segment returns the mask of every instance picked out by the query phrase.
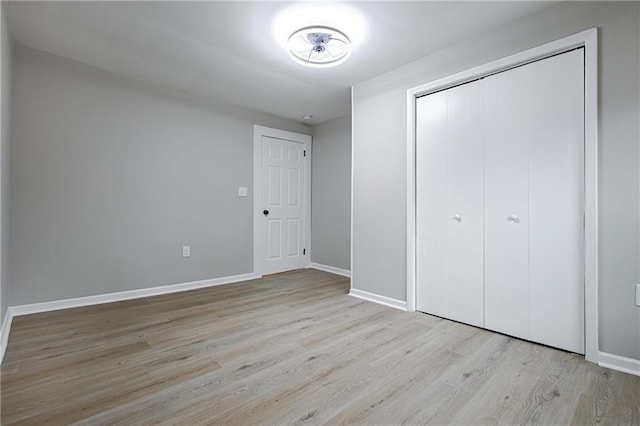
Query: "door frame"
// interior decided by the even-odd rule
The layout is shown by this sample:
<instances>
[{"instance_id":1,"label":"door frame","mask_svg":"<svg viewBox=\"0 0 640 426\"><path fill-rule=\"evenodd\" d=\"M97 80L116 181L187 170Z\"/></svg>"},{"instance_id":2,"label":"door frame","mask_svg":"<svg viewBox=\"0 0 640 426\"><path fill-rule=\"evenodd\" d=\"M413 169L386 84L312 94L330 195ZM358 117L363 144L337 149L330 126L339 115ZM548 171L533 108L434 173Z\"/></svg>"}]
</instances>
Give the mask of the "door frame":
<instances>
[{"instance_id":1,"label":"door frame","mask_svg":"<svg viewBox=\"0 0 640 426\"><path fill-rule=\"evenodd\" d=\"M585 127L584 168L584 241L585 349L585 360L597 363L599 354L598 349L598 164L598 35L597 28L593 28L462 72L417 86L407 91L407 235L406 240L407 262L407 310L413 312L416 308L416 157L416 98L484 77L488 75L581 47L585 47L585 112L584 123Z\"/></svg>"},{"instance_id":2,"label":"door frame","mask_svg":"<svg viewBox=\"0 0 640 426\"><path fill-rule=\"evenodd\" d=\"M311 159L312 136L263 126L253 125L253 194L253 269L254 274L261 277L264 269L262 260L264 251L264 242L262 236L263 219L262 208L262 140L263 136L295 142L303 144L307 155L303 158L304 166L304 182L303 205L305 222L303 235L306 252L303 256L304 260L304 267L308 267L310 263L311 253Z\"/></svg>"}]
</instances>

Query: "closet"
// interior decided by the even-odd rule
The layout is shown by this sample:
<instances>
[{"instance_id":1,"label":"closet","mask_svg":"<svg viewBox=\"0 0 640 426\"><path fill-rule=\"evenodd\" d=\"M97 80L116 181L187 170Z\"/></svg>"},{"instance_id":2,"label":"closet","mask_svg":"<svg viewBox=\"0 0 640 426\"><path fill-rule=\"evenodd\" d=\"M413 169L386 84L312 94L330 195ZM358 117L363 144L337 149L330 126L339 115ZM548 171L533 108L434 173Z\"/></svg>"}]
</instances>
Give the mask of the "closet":
<instances>
[{"instance_id":1,"label":"closet","mask_svg":"<svg viewBox=\"0 0 640 426\"><path fill-rule=\"evenodd\" d=\"M584 352L584 50L580 48L504 71L418 98L416 106L416 303L417 310L578 353Z\"/></svg>"}]
</instances>

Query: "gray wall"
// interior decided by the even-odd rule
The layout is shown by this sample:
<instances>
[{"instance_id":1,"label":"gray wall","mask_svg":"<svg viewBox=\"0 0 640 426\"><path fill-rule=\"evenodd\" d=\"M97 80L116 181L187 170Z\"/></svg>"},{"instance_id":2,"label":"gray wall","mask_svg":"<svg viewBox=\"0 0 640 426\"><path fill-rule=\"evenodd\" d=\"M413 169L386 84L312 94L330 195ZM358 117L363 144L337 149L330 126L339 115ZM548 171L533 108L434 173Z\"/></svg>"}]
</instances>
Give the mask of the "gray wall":
<instances>
[{"instance_id":1,"label":"gray wall","mask_svg":"<svg viewBox=\"0 0 640 426\"><path fill-rule=\"evenodd\" d=\"M640 309L633 305L634 283L640 279L639 185L640 181L639 81L640 4L633 2L624 3L604 2L584 3L568 2L551 7L540 13L478 35L423 59L354 87L354 218L352 284L354 288L401 300L406 300L406 89L480 65L592 27L600 27L599 93L600 97L599 169L599 284L600 350L640 360Z\"/></svg>"},{"instance_id":2,"label":"gray wall","mask_svg":"<svg viewBox=\"0 0 640 426\"><path fill-rule=\"evenodd\" d=\"M312 243L311 258L313 262L344 269L350 270L351 170L351 116L340 117L318 125L314 128L313 139L312 174Z\"/></svg>"},{"instance_id":3,"label":"gray wall","mask_svg":"<svg viewBox=\"0 0 640 426\"><path fill-rule=\"evenodd\" d=\"M3 323L8 304L7 299L7 281L8 240L9 236L8 229L9 197L9 152L11 133L10 125L11 107L12 45L8 29L5 11L6 4L3 0L0 6L0 31L1 65L0 75L1 81L0 96L1 100L0 157L0 247L1 251L0 258L0 324Z\"/></svg>"},{"instance_id":4,"label":"gray wall","mask_svg":"<svg viewBox=\"0 0 640 426\"><path fill-rule=\"evenodd\" d=\"M175 93L34 50L16 47L14 51L11 175L9 271L9 305L15 305L122 291L253 272L252 197L237 197L238 186L252 187L253 123L310 134L310 127L222 105L203 105ZM191 258L181 258L181 245L191 245Z\"/></svg>"}]
</instances>

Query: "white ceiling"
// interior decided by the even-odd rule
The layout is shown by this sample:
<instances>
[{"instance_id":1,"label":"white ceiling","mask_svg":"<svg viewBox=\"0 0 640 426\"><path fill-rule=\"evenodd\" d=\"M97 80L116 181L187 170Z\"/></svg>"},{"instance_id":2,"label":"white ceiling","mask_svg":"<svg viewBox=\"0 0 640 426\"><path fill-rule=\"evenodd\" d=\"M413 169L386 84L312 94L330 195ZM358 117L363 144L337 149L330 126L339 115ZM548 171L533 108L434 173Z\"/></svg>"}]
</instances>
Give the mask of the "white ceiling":
<instances>
[{"instance_id":1,"label":"white ceiling","mask_svg":"<svg viewBox=\"0 0 640 426\"><path fill-rule=\"evenodd\" d=\"M315 3L230 1L226 2L49 2L12 2L8 4L9 27L16 43L112 71L123 75L179 90L206 99L211 99L301 122L303 115L313 115L314 119L305 122L314 124L350 113L350 86L411 62L490 27L549 7L553 2L527 1L503 2L381 2ZM333 68L311 69L293 62L274 38L273 24L284 14L301 17L300 26L307 25L302 8L315 8L317 15L330 14L319 23L336 20L347 35L360 16L366 30L348 62ZM357 16L347 16L348 11L355 12Z\"/></svg>"}]
</instances>

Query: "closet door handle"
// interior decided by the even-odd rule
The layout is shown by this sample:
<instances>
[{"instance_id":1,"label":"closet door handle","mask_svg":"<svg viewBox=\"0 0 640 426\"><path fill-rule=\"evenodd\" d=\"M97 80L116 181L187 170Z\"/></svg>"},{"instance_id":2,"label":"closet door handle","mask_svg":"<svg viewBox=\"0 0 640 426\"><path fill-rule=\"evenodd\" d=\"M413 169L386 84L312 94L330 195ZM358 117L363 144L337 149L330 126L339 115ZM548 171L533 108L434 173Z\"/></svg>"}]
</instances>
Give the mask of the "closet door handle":
<instances>
[{"instance_id":1,"label":"closet door handle","mask_svg":"<svg viewBox=\"0 0 640 426\"><path fill-rule=\"evenodd\" d=\"M511 222L518 223L519 223L520 220L518 216L516 215L511 215L509 216L508 216L507 220Z\"/></svg>"},{"instance_id":2,"label":"closet door handle","mask_svg":"<svg viewBox=\"0 0 640 426\"><path fill-rule=\"evenodd\" d=\"M460 222L462 221L462 217L459 215L457 214L453 216L453 220L458 221L456 222Z\"/></svg>"}]
</instances>

